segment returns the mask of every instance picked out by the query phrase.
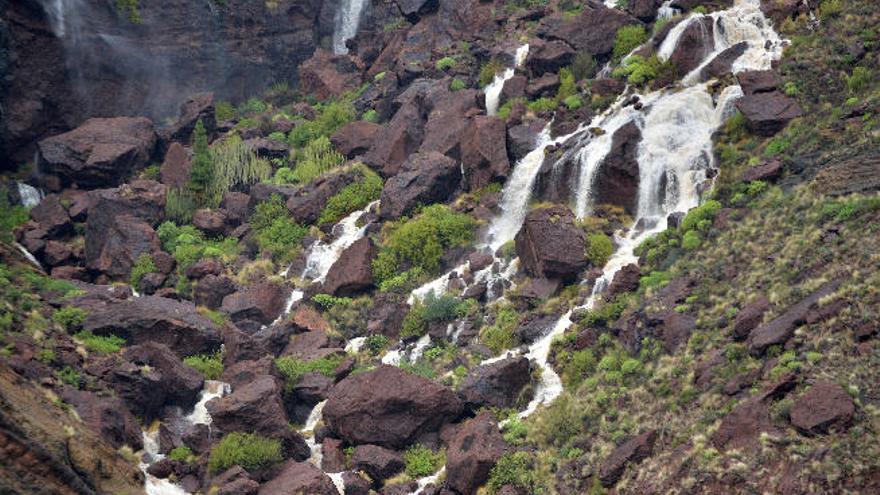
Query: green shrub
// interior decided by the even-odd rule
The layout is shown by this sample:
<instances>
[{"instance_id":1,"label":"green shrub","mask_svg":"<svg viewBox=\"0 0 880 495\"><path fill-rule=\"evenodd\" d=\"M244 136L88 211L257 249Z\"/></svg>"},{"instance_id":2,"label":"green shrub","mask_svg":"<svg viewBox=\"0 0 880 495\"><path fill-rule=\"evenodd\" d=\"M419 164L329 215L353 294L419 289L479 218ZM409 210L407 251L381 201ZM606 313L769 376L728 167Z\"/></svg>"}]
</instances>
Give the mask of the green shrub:
<instances>
[{"instance_id":1,"label":"green shrub","mask_svg":"<svg viewBox=\"0 0 880 495\"><path fill-rule=\"evenodd\" d=\"M569 110L573 111L577 110L583 106L583 98L579 95L571 95L563 100L563 102Z\"/></svg>"},{"instance_id":2,"label":"green shrub","mask_svg":"<svg viewBox=\"0 0 880 495\"><path fill-rule=\"evenodd\" d=\"M446 56L436 61L435 66L437 70L446 71L454 67L457 63L454 57Z\"/></svg>"},{"instance_id":3,"label":"green shrub","mask_svg":"<svg viewBox=\"0 0 880 495\"><path fill-rule=\"evenodd\" d=\"M379 334L367 336L364 342L364 346L370 354L374 356L378 355L384 351L387 347L389 343L389 339L385 335Z\"/></svg>"},{"instance_id":4,"label":"green shrub","mask_svg":"<svg viewBox=\"0 0 880 495\"><path fill-rule=\"evenodd\" d=\"M305 184L315 179L323 174L344 163L345 157L334 149L329 138L322 136L307 144L297 155L297 161L292 176L296 184Z\"/></svg>"},{"instance_id":5,"label":"green shrub","mask_svg":"<svg viewBox=\"0 0 880 495\"><path fill-rule=\"evenodd\" d=\"M666 62L661 61L656 55L646 59L640 55L633 55L624 59L620 66L615 69L611 74L615 77L625 77L630 84L641 85L645 85L657 77L663 70L667 70L671 66Z\"/></svg>"},{"instance_id":6,"label":"green shrub","mask_svg":"<svg viewBox=\"0 0 880 495\"><path fill-rule=\"evenodd\" d=\"M494 79L495 75L505 70L505 67L503 63L495 59L492 59L481 66L479 74L479 83L481 87L489 86Z\"/></svg>"},{"instance_id":7,"label":"green shrub","mask_svg":"<svg viewBox=\"0 0 880 495\"><path fill-rule=\"evenodd\" d=\"M201 354L188 356L183 359L183 363L193 368L203 375L204 379L209 380L218 380L224 371L224 366L222 360L222 355L219 351L212 354Z\"/></svg>"},{"instance_id":8,"label":"green shrub","mask_svg":"<svg viewBox=\"0 0 880 495\"><path fill-rule=\"evenodd\" d=\"M55 376L64 383L78 389L82 386L82 379L80 373L73 368L69 366L65 366L60 370L54 371Z\"/></svg>"},{"instance_id":9,"label":"green shrub","mask_svg":"<svg viewBox=\"0 0 880 495\"><path fill-rule=\"evenodd\" d=\"M130 280L130 284L133 288L137 289L142 278L149 273L154 273L158 271L158 269L155 264L152 257L149 253L142 253L137 259L131 270Z\"/></svg>"},{"instance_id":10,"label":"green shrub","mask_svg":"<svg viewBox=\"0 0 880 495\"><path fill-rule=\"evenodd\" d=\"M353 301L350 297L336 297L329 294L317 294L312 297L312 301L324 310L329 310L336 307L343 307L351 305Z\"/></svg>"},{"instance_id":11,"label":"green shrub","mask_svg":"<svg viewBox=\"0 0 880 495\"><path fill-rule=\"evenodd\" d=\"M647 275L640 278L640 287L645 288L662 287L669 283L671 276L668 272L658 271L653 271Z\"/></svg>"},{"instance_id":12,"label":"green shrub","mask_svg":"<svg viewBox=\"0 0 880 495\"><path fill-rule=\"evenodd\" d=\"M614 60L619 60L623 57L648 40L649 36L644 27L640 25L628 25L620 28L615 35L615 43L613 49L612 56Z\"/></svg>"},{"instance_id":13,"label":"green shrub","mask_svg":"<svg viewBox=\"0 0 880 495\"><path fill-rule=\"evenodd\" d=\"M528 493L533 493L536 486L536 482L535 475L532 469L532 463L528 452L519 451L517 452L507 453L502 456L491 470L487 486L489 493L492 495L496 494L504 485L511 485Z\"/></svg>"},{"instance_id":14,"label":"green shrub","mask_svg":"<svg viewBox=\"0 0 880 495\"><path fill-rule=\"evenodd\" d=\"M355 109L352 103L346 100L341 100L328 103L322 106L319 114L314 120L303 123L293 128L287 137L290 145L297 148L301 148L305 146L310 142L321 137L328 137L334 133L341 127L355 119L356 115Z\"/></svg>"},{"instance_id":15,"label":"green shrub","mask_svg":"<svg viewBox=\"0 0 880 495\"><path fill-rule=\"evenodd\" d=\"M189 447L185 446L180 446L173 449L168 453L168 458L173 461L184 462L189 462L195 457L192 451Z\"/></svg>"},{"instance_id":16,"label":"green shrub","mask_svg":"<svg viewBox=\"0 0 880 495\"><path fill-rule=\"evenodd\" d=\"M384 292L407 293L419 285L421 281L425 278L425 271L417 267L394 276L381 282L379 286L380 291Z\"/></svg>"},{"instance_id":17,"label":"green shrub","mask_svg":"<svg viewBox=\"0 0 880 495\"><path fill-rule=\"evenodd\" d=\"M593 266L599 267L603 267L611 256L613 252L613 243L610 237L600 232L592 233L587 236L587 243L586 256Z\"/></svg>"},{"instance_id":18,"label":"green shrub","mask_svg":"<svg viewBox=\"0 0 880 495\"><path fill-rule=\"evenodd\" d=\"M215 104L215 116L217 121L220 122L227 121L233 119L235 115L235 109L229 102L225 101L217 101Z\"/></svg>"},{"instance_id":19,"label":"green shrub","mask_svg":"<svg viewBox=\"0 0 880 495\"><path fill-rule=\"evenodd\" d=\"M597 364L597 361L592 349L582 349L571 353L567 362L564 366L562 375L564 383L567 387L574 388L585 378L594 372Z\"/></svg>"},{"instance_id":20,"label":"green shrub","mask_svg":"<svg viewBox=\"0 0 880 495\"><path fill-rule=\"evenodd\" d=\"M465 82L460 79L456 78L451 81L449 88L452 91L459 91L465 89L467 86Z\"/></svg>"},{"instance_id":21,"label":"green shrub","mask_svg":"<svg viewBox=\"0 0 880 495\"><path fill-rule=\"evenodd\" d=\"M840 15L843 9L840 0L822 0L821 4L819 5L818 14L819 19L823 20L827 20L833 17L836 17Z\"/></svg>"},{"instance_id":22,"label":"green shrub","mask_svg":"<svg viewBox=\"0 0 880 495\"><path fill-rule=\"evenodd\" d=\"M448 206L438 204L424 208L421 214L410 220L399 222L392 226L376 258L372 264L374 277L380 284L398 274L398 268L403 262L414 268L418 268L428 273L438 270L442 254L450 248L467 244L473 240L476 222L470 216L452 211Z\"/></svg>"},{"instance_id":23,"label":"green shrub","mask_svg":"<svg viewBox=\"0 0 880 495\"><path fill-rule=\"evenodd\" d=\"M207 200L200 205L213 207L217 206L225 193L233 189L267 180L271 176L272 168L268 161L258 157L254 151L237 136L233 136L210 148L210 153L213 164L213 174L210 187L207 193Z\"/></svg>"},{"instance_id":24,"label":"green shrub","mask_svg":"<svg viewBox=\"0 0 880 495\"><path fill-rule=\"evenodd\" d=\"M161 181L161 169L160 165L154 163L144 168L139 174L139 178L145 180L150 180Z\"/></svg>"},{"instance_id":25,"label":"green shrub","mask_svg":"<svg viewBox=\"0 0 880 495\"><path fill-rule=\"evenodd\" d=\"M585 51L577 53L571 66L571 71L577 81L585 80L591 77L595 71L597 64L595 60L591 54Z\"/></svg>"},{"instance_id":26,"label":"green shrub","mask_svg":"<svg viewBox=\"0 0 880 495\"><path fill-rule=\"evenodd\" d=\"M58 309L53 313L52 318L53 321L69 331L80 327L86 319L88 315L88 311L82 308L71 306L65 306L65 307Z\"/></svg>"},{"instance_id":27,"label":"green shrub","mask_svg":"<svg viewBox=\"0 0 880 495\"><path fill-rule=\"evenodd\" d=\"M88 350L97 354L112 354L120 351L122 347L125 343L125 339L114 335L98 336L89 331L81 331L73 336L84 345Z\"/></svg>"},{"instance_id":28,"label":"green shrub","mask_svg":"<svg viewBox=\"0 0 880 495\"><path fill-rule=\"evenodd\" d=\"M480 333L480 338L483 344L490 348L493 352L498 353L516 346L519 342L516 330L520 320L520 315L513 306L505 305L498 309L493 324L482 329Z\"/></svg>"},{"instance_id":29,"label":"green shrub","mask_svg":"<svg viewBox=\"0 0 880 495\"><path fill-rule=\"evenodd\" d=\"M141 24L143 20L140 13L138 0L115 0L115 6L118 13L126 17L129 22L133 24Z\"/></svg>"},{"instance_id":30,"label":"green shrub","mask_svg":"<svg viewBox=\"0 0 880 495\"><path fill-rule=\"evenodd\" d=\"M291 356L284 356L277 358L274 362L276 367L285 379L285 390L290 391L294 388L304 374L313 372L317 372L329 377L335 377L335 371L343 360L344 356L333 356L307 361Z\"/></svg>"},{"instance_id":31,"label":"green shrub","mask_svg":"<svg viewBox=\"0 0 880 495\"><path fill-rule=\"evenodd\" d=\"M851 75L846 77L847 86L851 92L857 92L864 88L867 84L871 82L872 78L871 72L865 67L858 66L854 68Z\"/></svg>"},{"instance_id":32,"label":"green shrub","mask_svg":"<svg viewBox=\"0 0 880 495\"><path fill-rule=\"evenodd\" d=\"M202 205L208 204L208 197L214 178L214 166L211 158L206 131L200 118L195 127L193 133L193 156L190 173L189 189L193 194L198 203Z\"/></svg>"},{"instance_id":33,"label":"green shrub","mask_svg":"<svg viewBox=\"0 0 880 495\"><path fill-rule=\"evenodd\" d=\"M321 213L318 221L319 225L337 222L355 211L361 210L371 202L380 198L383 187L383 181L377 174L368 168L362 165L358 168L364 178L345 187L329 199Z\"/></svg>"},{"instance_id":34,"label":"green shrub","mask_svg":"<svg viewBox=\"0 0 880 495\"><path fill-rule=\"evenodd\" d=\"M206 240L201 232L193 226L189 225L180 227L172 222L167 221L160 225L156 232L162 244L163 250L171 254L176 259L178 275L182 277L188 267L204 258L214 258L227 262L231 261L238 255L240 248L237 239L231 238L212 240Z\"/></svg>"},{"instance_id":35,"label":"green shrub","mask_svg":"<svg viewBox=\"0 0 880 495\"><path fill-rule=\"evenodd\" d=\"M374 109L369 109L362 114L361 119L364 121L375 123L379 121L379 116L378 112Z\"/></svg>"},{"instance_id":36,"label":"green shrub","mask_svg":"<svg viewBox=\"0 0 880 495\"><path fill-rule=\"evenodd\" d=\"M419 444L409 448L404 454L405 466L405 471L408 476L415 479L431 475L438 471L445 463L445 453L443 450L435 452Z\"/></svg>"},{"instance_id":37,"label":"green shrub","mask_svg":"<svg viewBox=\"0 0 880 495\"><path fill-rule=\"evenodd\" d=\"M401 339L408 339L422 337L427 331L427 322L424 317L425 309L424 303L420 301L415 301L407 314L404 318L400 334Z\"/></svg>"},{"instance_id":38,"label":"green shrub","mask_svg":"<svg viewBox=\"0 0 880 495\"><path fill-rule=\"evenodd\" d=\"M460 316L460 311L464 305L462 301L452 296L445 294L437 297L432 291L424 299L424 306L423 317L426 322L437 322L450 321Z\"/></svg>"},{"instance_id":39,"label":"green shrub","mask_svg":"<svg viewBox=\"0 0 880 495\"><path fill-rule=\"evenodd\" d=\"M26 223L29 219L29 212L27 208L19 205L10 205L8 198L8 191L6 185L0 184L0 242L8 243L12 243L14 239L12 233L15 228Z\"/></svg>"},{"instance_id":40,"label":"green shrub","mask_svg":"<svg viewBox=\"0 0 880 495\"><path fill-rule=\"evenodd\" d=\"M165 211L167 220L183 225L190 223L194 212L199 206L192 192L188 189L184 189L172 187L167 189Z\"/></svg>"},{"instance_id":41,"label":"green shrub","mask_svg":"<svg viewBox=\"0 0 880 495\"><path fill-rule=\"evenodd\" d=\"M270 199L258 204L251 218L251 226L258 245L262 251L272 253L277 259L288 259L294 255L302 240L308 232L307 228L294 223L281 197L273 194Z\"/></svg>"},{"instance_id":42,"label":"green shrub","mask_svg":"<svg viewBox=\"0 0 880 495\"><path fill-rule=\"evenodd\" d=\"M237 432L228 433L211 451L208 462L208 468L211 473L218 473L236 465L248 470L253 470L280 462L283 458L281 444L279 440L265 438L256 434Z\"/></svg>"},{"instance_id":43,"label":"green shrub","mask_svg":"<svg viewBox=\"0 0 880 495\"><path fill-rule=\"evenodd\" d=\"M530 111L537 113L549 112L553 111L558 107L558 103L556 99L543 97L536 100L528 103L527 105Z\"/></svg>"},{"instance_id":44,"label":"green shrub","mask_svg":"<svg viewBox=\"0 0 880 495\"><path fill-rule=\"evenodd\" d=\"M682 221L680 229L682 231L686 231L696 229L700 223L707 220L711 222L715 217L721 208L721 204L718 201L710 200L697 207L690 210Z\"/></svg>"},{"instance_id":45,"label":"green shrub","mask_svg":"<svg viewBox=\"0 0 880 495\"><path fill-rule=\"evenodd\" d=\"M563 101L567 98L577 94L577 87L575 77L570 68L561 68L558 73L560 84L556 94L557 101Z\"/></svg>"},{"instance_id":46,"label":"green shrub","mask_svg":"<svg viewBox=\"0 0 880 495\"><path fill-rule=\"evenodd\" d=\"M690 251L695 250L699 248L702 242L702 240L698 232L694 230L690 230L685 233L682 238L682 248Z\"/></svg>"}]
</instances>

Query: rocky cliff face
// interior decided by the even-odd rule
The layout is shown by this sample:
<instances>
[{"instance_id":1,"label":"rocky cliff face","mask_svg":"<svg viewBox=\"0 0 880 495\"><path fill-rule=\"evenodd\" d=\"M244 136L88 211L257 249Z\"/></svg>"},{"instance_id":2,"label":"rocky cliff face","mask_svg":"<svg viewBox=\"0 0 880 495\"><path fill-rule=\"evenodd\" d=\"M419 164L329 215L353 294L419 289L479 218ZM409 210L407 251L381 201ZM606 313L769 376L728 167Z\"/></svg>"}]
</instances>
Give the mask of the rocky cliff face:
<instances>
[{"instance_id":1,"label":"rocky cliff face","mask_svg":"<svg viewBox=\"0 0 880 495\"><path fill-rule=\"evenodd\" d=\"M0 59L7 70L0 91L0 103L3 109L3 127L0 131L0 148L4 155L26 160L36 139L76 125L91 116L144 115L160 120L173 115L186 96L209 89L225 100L240 101L274 83L297 83L297 67L332 35L336 3L307 0L201 2L145 0L134 2L133 11L106 0L28 0L0 3Z\"/></svg>"}]
</instances>

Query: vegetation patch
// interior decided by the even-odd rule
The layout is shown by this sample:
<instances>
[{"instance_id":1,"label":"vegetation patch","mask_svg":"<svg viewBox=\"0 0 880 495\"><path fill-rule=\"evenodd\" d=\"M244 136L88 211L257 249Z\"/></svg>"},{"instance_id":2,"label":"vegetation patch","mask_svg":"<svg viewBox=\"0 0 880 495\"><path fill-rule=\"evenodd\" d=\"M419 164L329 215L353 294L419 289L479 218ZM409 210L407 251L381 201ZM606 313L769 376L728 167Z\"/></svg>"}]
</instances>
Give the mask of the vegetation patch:
<instances>
[{"instance_id":1,"label":"vegetation patch","mask_svg":"<svg viewBox=\"0 0 880 495\"><path fill-rule=\"evenodd\" d=\"M208 462L208 468L211 473L218 473L236 465L250 471L280 462L283 458L280 440L270 439L255 434L239 432L232 432L223 437L219 443L211 450Z\"/></svg>"}]
</instances>

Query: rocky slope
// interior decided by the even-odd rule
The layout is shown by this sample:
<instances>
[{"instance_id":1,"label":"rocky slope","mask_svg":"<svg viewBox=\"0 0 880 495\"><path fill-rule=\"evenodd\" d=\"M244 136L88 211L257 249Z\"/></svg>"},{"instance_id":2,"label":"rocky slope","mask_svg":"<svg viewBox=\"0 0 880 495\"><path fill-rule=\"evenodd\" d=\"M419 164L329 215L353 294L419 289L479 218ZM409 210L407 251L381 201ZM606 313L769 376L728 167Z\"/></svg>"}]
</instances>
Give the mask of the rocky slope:
<instances>
[{"instance_id":1,"label":"rocky slope","mask_svg":"<svg viewBox=\"0 0 880 495\"><path fill-rule=\"evenodd\" d=\"M172 54L175 97L125 91L128 73L84 64L80 89L119 96L92 119L47 101L86 102L67 70L29 87L17 76L44 66L18 55L4 94L33 111L9 142L19 147L38 136L36 162L3 179L0 197L0 456L0 490L13 493L308 494L869 493L879 490L878 271L880 44L877 13L869 0L664 2L470 1L219 2L165 5L178 15L160 23L158 3L121 2L88 21L138 39L153 61ZM71 63L41 8L27 2L0 5L15 40L39 34L33 53ZM355 35L334 55L334 17L361 9ZM195 91L207 76L216 92L189 95L173 121L158 124L152 111ZM279 78L293 83L257 92ZM100 5L83 1L81 14Z\"/></svg>"}]
</instances>

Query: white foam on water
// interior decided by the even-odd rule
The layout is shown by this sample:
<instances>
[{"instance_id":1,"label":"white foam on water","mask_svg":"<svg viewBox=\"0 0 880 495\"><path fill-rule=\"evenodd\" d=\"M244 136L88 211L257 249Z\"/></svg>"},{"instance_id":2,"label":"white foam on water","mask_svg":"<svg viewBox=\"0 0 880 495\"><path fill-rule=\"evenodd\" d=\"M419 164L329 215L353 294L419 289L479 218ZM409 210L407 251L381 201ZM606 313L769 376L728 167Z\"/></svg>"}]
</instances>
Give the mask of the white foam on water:
<instances>
[{"instance_id":1,"label":"white foam on water","mask_svg":"<svg viewBox=\"0 0 880 495\"><path fill-rule=\"evenodd\" d=\"M17 189L23 207L30 208L38 205L44 196L40 190L24 182L17 182Z\"/></svg>"},{"instance_id":2,"label":"white foam on water","mask_svg":"<svg viewBox=\"0 0 880 495\"><path fill-rule=\"evenodd\" d=\"M499 107L501 92L505 83L514 76L516 68L520 67L524 63L529 51L529 45L525 44L517 48L514 59L514 67L505 69L504 71L494 76L493 81L484 89L485 97L485 104L488 116L495 115Z\"/></svg>"},{"instance_id":3,"label":"white foam on water","mask_svg":"<svg viewBox=\"0 0 880 495\"><path fill-rule=\"evenodd\" d=\"M333 50L334 54L344 54L349 53L345 43L357 34L358 29L365 5L367 4L367 0L342 0L339 5L338 10L336 14L335 27L332 40Z\"/></svg>"}]
</instances>

